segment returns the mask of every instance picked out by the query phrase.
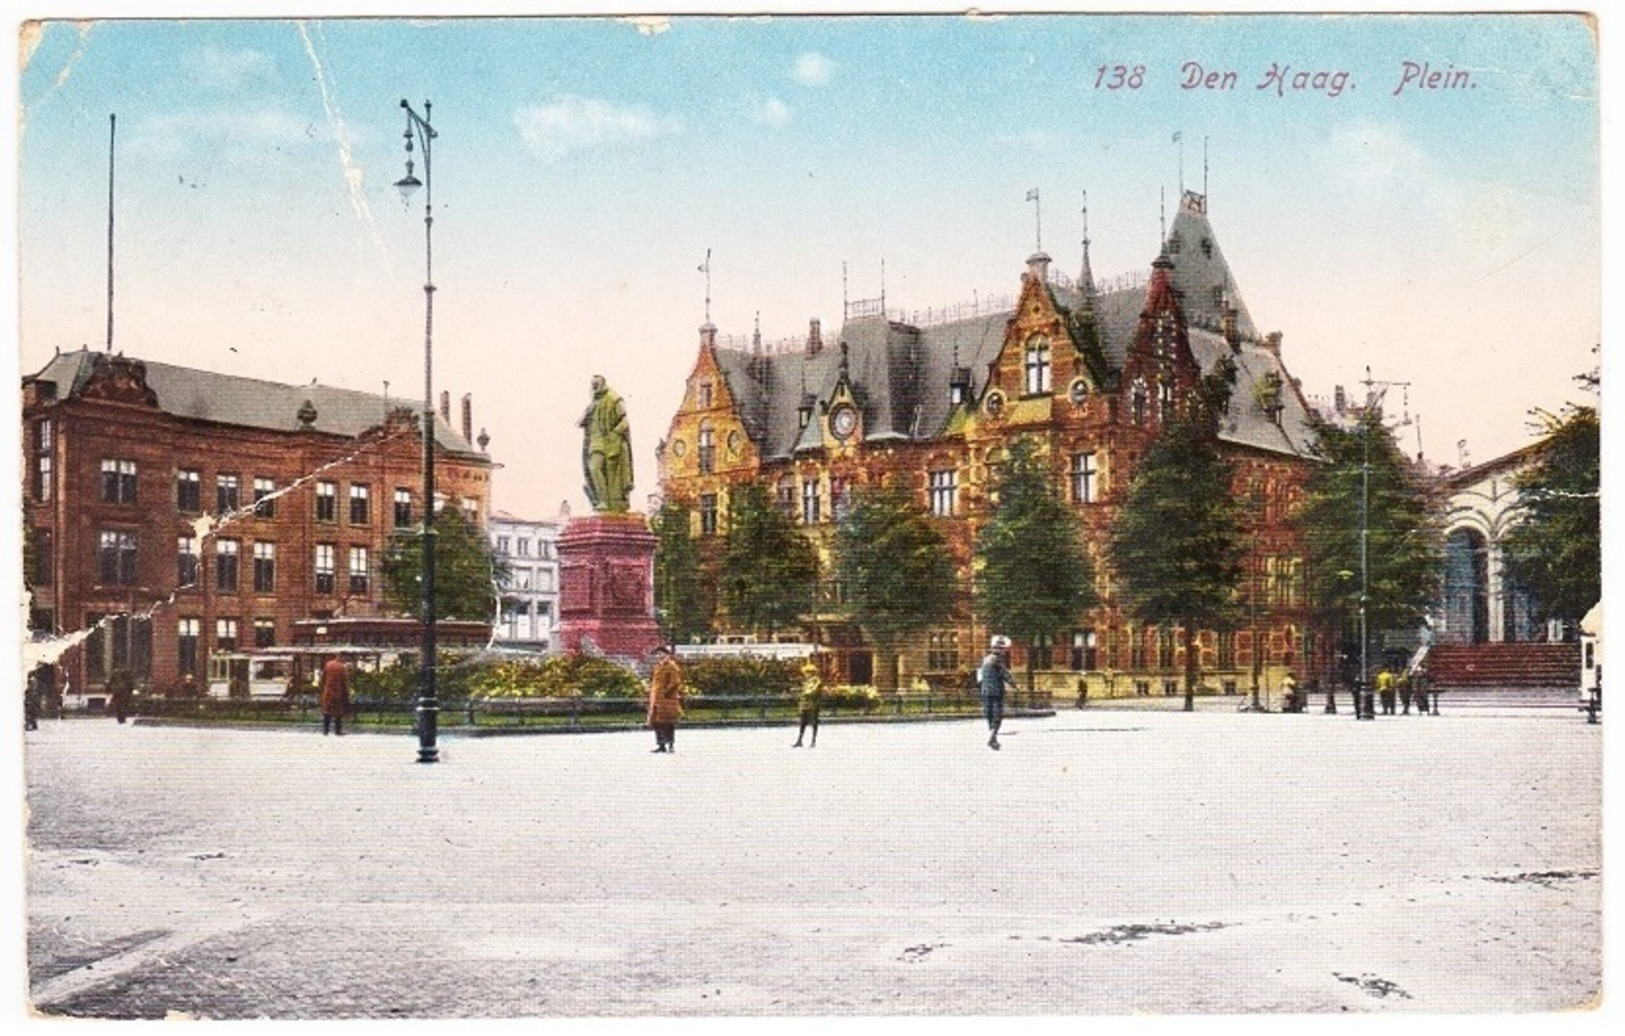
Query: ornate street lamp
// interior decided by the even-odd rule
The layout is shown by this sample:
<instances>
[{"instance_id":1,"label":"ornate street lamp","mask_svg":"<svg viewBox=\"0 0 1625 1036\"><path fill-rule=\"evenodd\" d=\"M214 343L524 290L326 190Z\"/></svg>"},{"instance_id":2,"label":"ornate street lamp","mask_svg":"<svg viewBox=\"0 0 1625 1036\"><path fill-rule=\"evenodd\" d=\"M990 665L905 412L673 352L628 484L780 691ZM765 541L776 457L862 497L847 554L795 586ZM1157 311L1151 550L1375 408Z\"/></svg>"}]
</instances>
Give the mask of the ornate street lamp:
<instances>
[{"instance_id":1,"label":"ornate street lamp","mask_svg":"<svg viewBox=\"0 0 1625 1036\"><path fill-rule=\"evenodd\" d=\"M426 251L424 375L424 398L422 428L423 462L422 575L422 631L418 699L416 705L416 728L419 740L418 763L438 762L436 673L437 665L435 579L435 535L434 531L435 487L434 440L435 415L432 390L432 350L434 286L432 276L432 200L431 145L437 135L429 120L432 107L426 100L421 118L404 98L399 104L408 116L405 135L406 175L395 184L408 204L419 186L425 188L425 235ZM413 173L414 130L422 142L424 173L422 182Z\"/></svg>"}]
</instances>

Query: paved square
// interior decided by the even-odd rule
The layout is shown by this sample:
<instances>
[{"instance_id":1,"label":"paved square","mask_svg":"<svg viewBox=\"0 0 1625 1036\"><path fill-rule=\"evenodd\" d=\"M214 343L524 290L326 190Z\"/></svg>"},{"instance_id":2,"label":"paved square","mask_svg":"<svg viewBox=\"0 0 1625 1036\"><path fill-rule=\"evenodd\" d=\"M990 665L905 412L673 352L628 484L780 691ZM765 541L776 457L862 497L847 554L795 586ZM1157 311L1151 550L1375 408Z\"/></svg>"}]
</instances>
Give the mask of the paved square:
<instances>
[{"instance_id":1,"label":"paved square","mask_svg":"<svg viewBox=\"0 0 1625 1036\"><path fill-rule=\"evenodd\" d=\"M699 1015L1088 1014L1247 1012L1545 1012L1587 1007L1601 991L1600 730L1566 709L1447 709L1446 714L1356 722L1349 716L1090 709L1007 723L1003 752L990 752L975 721L882 725L825 724L816 749L792 749L793 728L679 729L676 755L652 755L647 732L442 740L442 763L419 766L409 736L122 726L108 720L48 721L25 737L31 849L27 872L31 999L42 1012L123 1017L306 1018Z\"/></svg>"}]
</instances>

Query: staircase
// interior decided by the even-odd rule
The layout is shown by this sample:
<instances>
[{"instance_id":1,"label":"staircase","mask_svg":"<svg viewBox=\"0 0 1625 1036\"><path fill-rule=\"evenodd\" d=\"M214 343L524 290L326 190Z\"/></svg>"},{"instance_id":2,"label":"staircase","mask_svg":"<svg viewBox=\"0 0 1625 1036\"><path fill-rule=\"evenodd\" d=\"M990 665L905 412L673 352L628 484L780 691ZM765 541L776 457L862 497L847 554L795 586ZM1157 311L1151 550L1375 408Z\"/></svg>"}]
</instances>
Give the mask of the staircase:
<instances>
[{"instance_id":1,"label":"staircase","mask_svg":"<svg viewBox=\"0 0 1625 1036\"><path fill-rule=\"evenodd\" d=\"M1579 684L1580 649L1578 644L1516 642L1512 643L1436 644L1428 652L1426 663L1428 685L1444 690L1535 689L1563 689L1574 694Z\"/></svg>"}]
</instances>

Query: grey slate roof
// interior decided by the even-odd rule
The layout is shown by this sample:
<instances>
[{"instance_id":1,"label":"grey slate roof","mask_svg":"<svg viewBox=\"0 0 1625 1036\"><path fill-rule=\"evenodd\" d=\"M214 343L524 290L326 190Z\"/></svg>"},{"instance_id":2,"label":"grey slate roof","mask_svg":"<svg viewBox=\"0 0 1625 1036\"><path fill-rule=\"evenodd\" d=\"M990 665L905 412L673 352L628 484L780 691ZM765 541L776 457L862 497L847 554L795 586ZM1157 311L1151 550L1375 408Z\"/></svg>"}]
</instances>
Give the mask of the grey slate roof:
<instances>
[{"instance_id":1,"label":"grey slate roof","mask_svg":"<svg viewBox=\"0 0 1625 1036\"><path fill-rule=\"evenodd\" d=\"M290 385L172 365L144 359L147 385L155 392L159 407L166 413L183 418L278 431L299 431L298 411L308 399L318 412L313 431L352 437L384 422L387 407L421 409L410 400L317 384ZM84 349L56 355L32 380L57 383L57 398L66 399L81 392L89 380L99 355ZM434 433L439 446L448 451L478 456L480 452L437 414Z\"/></svg>"},{"instance_id":2,"label":"grey slate roof","mask_svg":"<svg viewBox=\"0 0 1625 1036\"><path fill-rule=\"evenodd\" d=\"M1236 386L1220 438L1236 444L1274 452L1308 454L1312 440L1307 407L1278 357L1263 345L1204 212L1182 203L1168 235L1180 241L1170 276L1186 318L1192 351L1204 372L1212 371L1222 356L1231 355L1237 366ZM897 436L918 440L940 436L951 413L948 388L954 366L970 369L972 399L982 394L1012 314L1007 310L919 329L872 315L848 321L830 342L847 344L849 375L861 397L867 440ZM760 355L719 347L715 350L748 430L766 459L784 458L820 442L816 421L801 429L797 412L804 390L827 403L838 381L840 346L827 344L819 354L787 353ZM1106 359L1120 369L1134 340L1147 289L1139 285L1094 296L1093 305ZM1259 388L1271 372L1280 379L1280 416L1276 423L1259 403ZM1234 353L1221 334L1223 297L1236 309L1241 348ZM1051 284L1051 294L1060 308L1073 311L1084 303L1080 290Z\"/></svg>"}]
</instances>

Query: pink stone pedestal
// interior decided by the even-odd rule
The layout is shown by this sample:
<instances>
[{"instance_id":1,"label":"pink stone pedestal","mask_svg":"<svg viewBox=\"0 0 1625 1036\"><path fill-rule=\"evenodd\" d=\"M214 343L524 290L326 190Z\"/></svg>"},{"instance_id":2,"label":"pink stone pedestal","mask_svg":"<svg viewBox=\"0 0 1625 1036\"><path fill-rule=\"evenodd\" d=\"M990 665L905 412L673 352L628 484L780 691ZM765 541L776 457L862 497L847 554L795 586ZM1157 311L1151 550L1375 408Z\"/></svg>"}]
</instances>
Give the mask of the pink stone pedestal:
<instances>
[{"instance_id":1,"label":"pink stone pedestal","mask_svg":"<svg viewBox=\"0 0 1625 1036\"><path fill-rule=\"evenodd\" d=\"M566 652L580 652L587 637L602 654L640 661L663 640L653 613L653 562L657 541L641 514L601 514L571 520L556 543L560 570L560 642Z\"/></svg>"}]
</instances>

